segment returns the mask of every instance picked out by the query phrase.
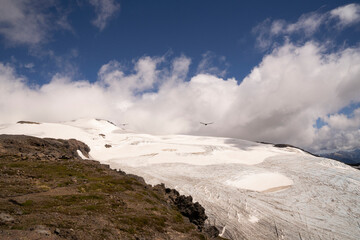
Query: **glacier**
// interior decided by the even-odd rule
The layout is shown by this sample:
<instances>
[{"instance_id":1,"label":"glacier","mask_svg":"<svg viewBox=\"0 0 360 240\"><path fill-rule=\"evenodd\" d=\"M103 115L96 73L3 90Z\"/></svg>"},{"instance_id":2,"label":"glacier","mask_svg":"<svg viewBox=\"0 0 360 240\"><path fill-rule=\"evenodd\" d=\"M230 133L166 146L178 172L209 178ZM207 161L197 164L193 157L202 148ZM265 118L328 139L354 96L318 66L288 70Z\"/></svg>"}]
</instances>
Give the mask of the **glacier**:
<instances>
[{"instance_id":1,"label":"glacier","mask_svg":"<svg viewBox=\"0 0 360 240\"><path fill-rule=\"evenodd\" d=\"M0 124L0 134L21 134L44 138L48 137L66 139L75 138L89 145L91 158L116 169L141 176L150 184L164 183L169 187L177 189L181 194L190 195L204 207L209 218L208 223L216 226L221 231L221 236L230 239L360 239L360 171L336 161L311 155L293 147L277 148L270 144L257 143L238 139L200 136L174 135L159 136L139 133L119 127L105 120L95 119L82 119L73 121L58 123L20 124Z\"/></svg>"}]
</instances>

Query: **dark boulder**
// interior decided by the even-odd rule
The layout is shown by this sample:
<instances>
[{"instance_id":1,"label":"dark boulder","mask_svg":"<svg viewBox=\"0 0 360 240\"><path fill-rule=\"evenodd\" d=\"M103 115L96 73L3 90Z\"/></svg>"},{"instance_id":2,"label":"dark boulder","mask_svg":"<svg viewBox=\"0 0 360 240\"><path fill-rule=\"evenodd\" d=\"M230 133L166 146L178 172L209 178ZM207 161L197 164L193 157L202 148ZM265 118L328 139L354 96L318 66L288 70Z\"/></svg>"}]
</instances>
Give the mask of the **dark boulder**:
<instances>
[{"instance_id":1,"label":"dark boulder","mask_svg":"<svg viewBox=\"0 0 360 240\"><path fill-rule=\"evenodd\" d=\"M156 187L154 188L162 192L163 192L168 199L177 206L178 209L181 214L189 219L191 223L195 224L198 228L201 231L204 227L205 221L207 217L205 213L205 209L197 202L193 203L193 197L189 196L180 195L178 191L174 189L166 188L165 188L164 184L154 186Z\"/></svg>"}]
</instances>

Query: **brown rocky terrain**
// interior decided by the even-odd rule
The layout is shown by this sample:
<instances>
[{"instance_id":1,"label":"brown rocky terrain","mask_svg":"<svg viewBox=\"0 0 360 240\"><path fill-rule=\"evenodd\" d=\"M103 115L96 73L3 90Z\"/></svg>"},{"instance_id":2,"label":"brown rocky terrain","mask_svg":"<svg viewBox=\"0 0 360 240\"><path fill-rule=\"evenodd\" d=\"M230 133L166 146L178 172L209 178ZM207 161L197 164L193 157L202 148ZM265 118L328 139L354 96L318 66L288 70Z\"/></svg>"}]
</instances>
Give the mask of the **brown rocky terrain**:
<instances>
[{"instance_id":1,"label":"brown rocky terrain","mask_svg":"<svg viewBox=\"0 0 360 240\"><path fill-rule=\"evenodd\" d=\"M142 178L119 171L112 170L107 166L91 160L83 160L77 155L77 150L81 151L83 155L88 156L89 147L83 143L76 140L42 139L27 136L13 135L0 135L0 239L6 240L15 239L139 239L219 239L216 227L205 227L206 216L204 208L198 203L193 203L191 196L182 196L175 190L167 188L163 185L153 187L146 184Z\"/></svg>"}]
</instances>

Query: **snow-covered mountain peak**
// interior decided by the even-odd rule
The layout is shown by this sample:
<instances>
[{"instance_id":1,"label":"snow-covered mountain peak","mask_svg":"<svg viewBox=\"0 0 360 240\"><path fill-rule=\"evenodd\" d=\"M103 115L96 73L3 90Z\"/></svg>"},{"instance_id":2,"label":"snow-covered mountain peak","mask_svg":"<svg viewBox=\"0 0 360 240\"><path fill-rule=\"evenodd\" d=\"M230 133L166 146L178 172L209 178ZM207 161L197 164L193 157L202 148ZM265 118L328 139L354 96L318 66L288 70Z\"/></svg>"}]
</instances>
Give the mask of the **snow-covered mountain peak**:
<instances>
[{"instance_id":1,"label":"snow-covered mountain peak","mask_svg":"<svg viewBox=\"0 0 360 240\"><path fill-rule=\"evenodd\" d=\"M84 119L79 119L67 122L64 122L65 125L68 125L80 128L85 130L100 131L104 133L109 133L115 130L121 129L112 122L108 120L103 119L83 118Z\"/></svg>"}]
</instances>

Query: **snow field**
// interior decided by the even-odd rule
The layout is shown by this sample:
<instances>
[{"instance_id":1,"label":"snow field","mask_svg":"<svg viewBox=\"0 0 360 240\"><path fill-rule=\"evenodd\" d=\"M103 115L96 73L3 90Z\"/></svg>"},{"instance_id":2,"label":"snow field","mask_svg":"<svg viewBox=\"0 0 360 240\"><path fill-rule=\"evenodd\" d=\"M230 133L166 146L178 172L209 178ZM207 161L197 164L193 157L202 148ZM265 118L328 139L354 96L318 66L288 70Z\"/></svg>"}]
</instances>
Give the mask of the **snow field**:
<instances>
[{"instance_id":1,"label":"snow field","mask_svg":"<svg viewBox=\"0 0 360 240\"><path fill-rule=\"evenodd\" d=\"M175 188L183 194L190 194L205 207L210 223L216 225L225 237L231 239L348 239L355 240L360 239L360 232L357 225L360 218L360 172L346 165L327 159L314 157L294 148L276 148L269 144L262 144L236 139L179 135L158 136L136 133L115 126L106 120L82 119L74 121L61 123L22 124L0 124L0 134L21 134L39 137L47 137L67 139L74 138L84 142L91 148L90 158L110 165L110 167L141 176L150 184L164 183L169 187ZM86 159L82 154L78 153L81 158Z\"/></svg>"}]
</instances>

